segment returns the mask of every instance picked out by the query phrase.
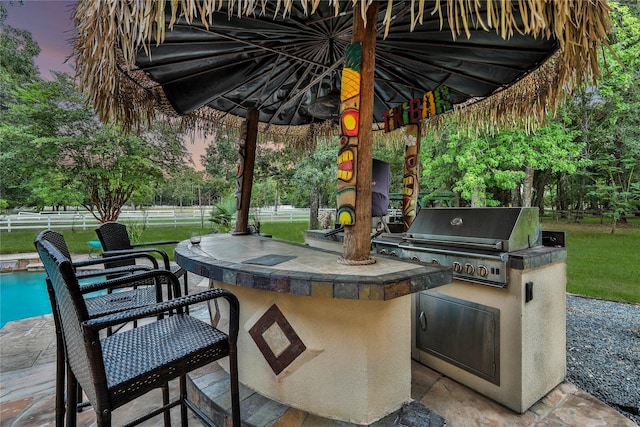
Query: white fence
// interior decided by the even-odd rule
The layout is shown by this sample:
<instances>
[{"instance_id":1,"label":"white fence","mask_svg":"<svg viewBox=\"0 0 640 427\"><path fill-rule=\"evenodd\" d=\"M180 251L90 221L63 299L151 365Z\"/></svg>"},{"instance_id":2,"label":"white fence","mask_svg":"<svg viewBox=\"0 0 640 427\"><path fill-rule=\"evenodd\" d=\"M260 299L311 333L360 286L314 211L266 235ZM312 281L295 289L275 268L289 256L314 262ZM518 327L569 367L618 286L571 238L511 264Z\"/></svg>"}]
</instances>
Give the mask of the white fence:
<instances>
[{"instance_id":1,"label":"white fence","mask_svg":"<svg viewBox=\"0 0 640 427\"><path fill-rule=\"evenodd\" d=\"M20 212L16 214L0 216L0 231L12 232L17 230L38 229L79 229L83 230L96 227L99 223L91 214L82 212L48 212L44 213L28 212ZM201 210L197 208L180 210L162 210L124 211L120 214L118 222L133 223L146 226L169 226L190 225L194 226L202 224L206 227L211 224L208 220L211 214L211 206ZM309 221L309 209L298 209L292 208L275 210L273 209L261 208L250 211L250 219L265 223L273 222ZM334 213L334 209L325 209L320 211L320 216L325 210Z\"/></svg>"}]
</instances>

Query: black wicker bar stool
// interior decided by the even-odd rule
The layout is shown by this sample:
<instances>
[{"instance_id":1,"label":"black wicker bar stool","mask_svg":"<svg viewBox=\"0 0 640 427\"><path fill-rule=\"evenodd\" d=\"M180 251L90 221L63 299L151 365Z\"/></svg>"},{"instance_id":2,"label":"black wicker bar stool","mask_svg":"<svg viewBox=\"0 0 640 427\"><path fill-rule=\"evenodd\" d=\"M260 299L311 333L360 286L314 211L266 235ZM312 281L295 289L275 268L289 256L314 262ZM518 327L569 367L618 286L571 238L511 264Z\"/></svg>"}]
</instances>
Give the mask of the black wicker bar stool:
<instances>
[{"instance_id":1,"label":"black wicker bar stool","mask_svg":"<svg viewBox=\"0 0 640 427\"><path fill-rule=\"evenodd\" d=\"M95 318L90 317L72 263L46 239L36 239L35 244L48 276L54 314L63 339L67 366L67 425L74 426L76 421L74 408L78 382L95 411L98 426L110 426L113 410L155 388L163 388L163 406L128 423L134 426L164 412L165 426L170 426L169 410L180 404L182 425L187 425L187 408L191 409L207 425L214 425L186 396L186 373L224 357L229 357L233 427L240 427L239 394L236 342L239 324L239 303L234 295L222 289L215 289L159 303ZM208 324L183 313L186 306L210 300L216 298L225 298L230 306L229 332L225 333ZM153 270L106 281L123 285L128 281L161 278L179 287L178 277L165 270ZM137 319L160 315L169 312L174 314L127 331L100 338L100 331ZM179 378L180 396L171 403L168 398L168 381Z\"/></svg>"},{"instance_id":2,"label":"black wicker bar stool","mask_svg":"<svg viewBox=\"0 0 640 427\"><path fill-rule=\"evenodd\" d=\"M95 230L103 249L103 257L113 257L111 256L132 253L155 253L161 256L163 260L165 269L174 273L177 277L182 278L183 282L184 295L188 295L188 276L186 270L176 265L170 265L167 253L163 250L156 247L164 245L175 244L179 241L169 240L152 242L132 243L127 229L126 225L115 222L107 222L98 226ZM113 267L131 264L134 261L111 261L104 265L108 267Z\"/></svg>"},{"instance_id":3,"label":"black wicker bar stool","mask_svg":"<svg viewBox=\"0 0 640 427\"><path fill-rule=\"evenodd\" d=\"M134 264L109 269L95 268L103 266L104 261L100 259L93 259L71 263L78 279L94 279L94 284L80 284L80 290L85 300L89 317L93 318L116 312L158 303L162 300L163 293L160 284L152 279L145 279L126 283L127 289L112 293L117 286L104 288L104 280L99 280L100 284L95 284L98 278L106 276L117 277L159 268L156 259L147 253L120 255L118 259L127 260L132 259ZM56 401L55 414L56 426L62 426L64 422L65 410L65 365L64 344L56 311L52 310L56 327ZM63 235L51 230L43 230L36 236L36 240L45 240L52 244L65 258L71 262L71 255ZM81 401L81 390L77 391L77 410L89 405ZM109 292L105 294L88 296L96 290L96 286ZM150 262L152 266L135 264L137 258L145 259ZM51 292L50 279L47 278L47 289ZM107 328L107 335L112 335L112 328ZM92 268L87 270L80 270L86 267ZM50 292L50 301L54 301Z\"/></svg>"}]
</instances>

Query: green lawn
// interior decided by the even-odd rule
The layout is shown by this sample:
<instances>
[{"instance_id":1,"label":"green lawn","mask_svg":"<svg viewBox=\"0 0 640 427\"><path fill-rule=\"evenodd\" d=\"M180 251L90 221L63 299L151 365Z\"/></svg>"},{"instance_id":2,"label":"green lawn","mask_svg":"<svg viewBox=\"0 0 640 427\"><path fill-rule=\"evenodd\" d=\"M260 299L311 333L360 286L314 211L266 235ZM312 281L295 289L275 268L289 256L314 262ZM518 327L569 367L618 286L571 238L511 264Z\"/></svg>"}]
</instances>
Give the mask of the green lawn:
<instances>
[{"instance_id":1,"label":"green lawn","mask_svg":"<svg viewBox=\"0 0 640 427\"><path fill-rule=\"evenodd\" d=\"M303 232L309 228L309 224L308 221L298 221L300 222L279 223L281 222L265 223L261 223L260 232L266 234L270 234L275 238L297 243L304 243L304 239Z\"/></svg>"},{"instance_id":2,"label":"green lawn","mask_svg":"<svg viewBox=\"0 0 640 427\"><path fill-rule=\"evenodd\" d=\"M640 225L636 222L626 226L620 226L615 234L611 234L608 224L583 224L556 221L550 218L543 218L543 229L565 231L567 235L567 292L610 300L640 303ZM34 252L33 241L36 231L28 231L0 232L0 253L4 254L11 253ZM179 240L188 239L192 232L209 233L211 228L186 227L149 227L144 230L139 241ZM308 226L308 222L295 222L291 223L261 223L261 233L270 234L275 238L300 243L304 243L303 232ZM62 232L73 254L87 253L89 249L87 241L97 239L93 230L80 231L66 230ZM173 257L173 248L165 247L168 253Z\"/></svg>"},{"instance_id":3,"label":"green lawn","mask_svg":"<svg viewBox=\"0 0 640 427\"><path fill-rule=\"evenodd\" d=\"M33 230L19 230L21 231L4 232L0 232L0 253L4 254L11 253L35 252L35 248L33 242L37 232ZM183 227L147 227L142 233L138 241L142 242L168 240L184 240L189 238L192 232L200 232L203 234L209 233L210 229L202 229L197 226L185 226ZM94 229L80 230L63 229L65 230L55 230L62 233L72 254L80 254L89 252L88 241L97 239ZM163 249L171 248L167 252L172 254L174 249L167 246Z\"/></svg>"},{"instance_id":4,"label":"green lawn","mask_svg":"<svg viewBox=\"0 0 640 427\"><path fill-rule=\"evenodd\" d=\"M640 227L636 225L624 226L619 226L615 234L610 234L610 225L563 223L550 220L543 222L543 229L565 231L567 238L567 292L610 300L640 303Z\"/></svg>"},{"instance_id":5,"label":"green lawn","mask_svg":"<svg viewBox=\"0 0 640 427\"><path fill-rule=\"evenodd\" d=\"M137 241L142 242L149 242L167 240L184 240L189 238L193 232L204 234L209 234L213 230L205 224L205 229L198 226L158 227L148 227L144 229ZM38 230L22 230L9 232L0 232L0 254L35 252L33 241ZM302 221L301 222L265 223L261 224L261 233L270 234L275 238L304 244L303 231L308 228L308 222ZM90 249L87 242L98 239L93 229L79 230L66 229L60 231L63 235L72 254L80 254L87 253ZM169 246L162 247L173 257L173 247Z\"/></svg>"}]
</instances>

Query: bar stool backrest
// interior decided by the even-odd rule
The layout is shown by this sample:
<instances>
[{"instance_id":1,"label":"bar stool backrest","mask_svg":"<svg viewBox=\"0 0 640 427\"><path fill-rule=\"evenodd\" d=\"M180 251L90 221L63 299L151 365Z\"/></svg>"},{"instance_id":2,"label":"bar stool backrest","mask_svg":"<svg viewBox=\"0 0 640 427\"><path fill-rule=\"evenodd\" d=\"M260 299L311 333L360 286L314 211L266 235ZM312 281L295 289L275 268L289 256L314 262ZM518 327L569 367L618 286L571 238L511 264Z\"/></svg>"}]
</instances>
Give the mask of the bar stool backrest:
<instances>
[{"instance_id":1,"label":"bar stool backrest","mask_svg":"<svg viewBox=\"0 0 640 427\"><path fill-rule=\"evenodd\" d=\"M104 402L108 397L105 374L99 337L96 332L86 331L82 328L81 324L89 319L87 308L71 262L52 244L44 238L37 238L35 244L53 289L65 346L67 361L82 388L91 402Z\"/></svg>"}]
</instances>

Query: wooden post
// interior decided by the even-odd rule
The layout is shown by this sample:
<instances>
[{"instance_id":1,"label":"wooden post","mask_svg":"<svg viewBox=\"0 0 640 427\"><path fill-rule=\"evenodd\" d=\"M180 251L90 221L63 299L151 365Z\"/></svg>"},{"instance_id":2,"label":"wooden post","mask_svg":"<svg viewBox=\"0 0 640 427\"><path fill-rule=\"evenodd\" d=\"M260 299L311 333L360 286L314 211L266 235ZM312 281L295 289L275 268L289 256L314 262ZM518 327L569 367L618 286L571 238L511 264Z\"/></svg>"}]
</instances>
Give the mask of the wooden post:
<instances>
[{"instance_id":1,"label":"wooden post","mask_svg":"<svg viewBox=\"0 0 640 427\"><path fill-rule=\"evenodd\" d=\"M233 235L242 235L249 234L248 224L249 212L253 179L257 138L258 122L258 110L254 109L250 109L247 113L247 117L241 132L238 151L239 155L236 194L236 223Z\"/></svg>"},{"instance_id":2,"label":"wooden post","mask_svg":"<svg viewBox=\"0 0 640 427\"><path fill-rule=\"evenodd\" d=\"M403 227L406 232L415 218L417 213L419 194L419 160L421 133L421 125L410 125L406 127L405 140L405 152L403 182Z\"/></svg>"},{"instance_id":3,"label":"wooden post","mask_svg":"<svg viewBox=\"0 0 640 427\"><path fill-rule=\"evenodd\" d=\"M342 262L346 264L369 264L373 262L370 257L371 223L372 160L372 135L374 87L375 53L377 18L379 7L378 2L372 2L367 9L367 23L366 28L361 13L361 5L359 1L353 8L354 16L352 42L362 44L359 115L357 160L355 158L356 178L355 224L351 225L345 225L345 231Z\"/></svg>"}]
</instances>

